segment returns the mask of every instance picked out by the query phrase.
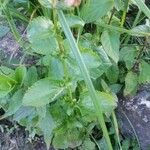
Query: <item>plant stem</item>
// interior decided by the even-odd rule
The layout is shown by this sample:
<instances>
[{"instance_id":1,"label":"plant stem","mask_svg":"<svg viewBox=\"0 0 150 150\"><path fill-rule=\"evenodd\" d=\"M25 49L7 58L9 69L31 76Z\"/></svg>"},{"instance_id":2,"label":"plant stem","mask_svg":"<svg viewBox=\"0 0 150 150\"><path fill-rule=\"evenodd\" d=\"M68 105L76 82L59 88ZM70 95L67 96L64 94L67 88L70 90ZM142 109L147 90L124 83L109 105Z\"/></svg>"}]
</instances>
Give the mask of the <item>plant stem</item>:
<instances>
[{"instance_id":1,"label":"plant stem","mask_svg":"<svg viewBox=\"0 0 150 150\"><path fill-rule=\"evenodd\" d=\"M60 10L58 10L58 14L60 22L60 23L65 34L68 40L73 53L75 57L80 68L81 72L83 76L88 89L91 97L93 101L94 107L95 105L96 114L98 118L99 123L101 127L105 138L108 145L108 149L111 150L113 150L109 135L107 129L104 119L104 117L102 111L101 105L99 104L99 100L94 87L92 81L91 81L89 73L85 64L83 60L79 49L72 34L70 29L67 23L64 15L62 11Z\"/></svg>"},{"instance_id":2,"label":"plant stem","mask_svg":"<svg viewBox=\"0 0 150 150\"><path fill-rule=\"evenodd\" d=\"M113 110L112 117L114 126L116 134L118 145L119 145L119 149L122 150L121 144L120 141L119 133L117 120L116 117L115 112Z\"/></svg>"},{"instance_id":3,"label":"plant stem","mask_svg":"<svg viewBox=\"0 0 150 150\"><path fill-rule=\"evenodd\" d=\"M126 19L127 11L129 3L129 0L127 0L125 4L125 6L122 17L121 22L121 26L122 28L124 24Z\"/></svg>"},{"instance_id":4,"label":"plant stem","mask_svg":"<svg viewBox=\"0 0 150 150\"><path fill-rule=\"evenodd\" d=\"M57 12L56 8L53 8L53 18L54 26L56 34L59 47L61 55L64 57L66 54L65 50L62 44L62 40L61 37L60 32L57 26ZM65 58L61 58L62 64L63 64L64 76L66 81L65 82L67 81L68 83L69 78L67 65L65 61ZM72 97L72 93L71 88L69 85L67 88L69 98L72 100L73 98ZM55 0L53 0L53 3L55 3Z\"/></svg>"},{"instance_id":5,"label":"plant stem","mask_svg":"<svg viewBox=\"0 0 150 150\"><path fill-rule=\"evenodd\" d=\"M150 33L146 32L137 32L123 28L110 25L106 24L102 22L96 24L98 24L98 25L105 28L110 30L115 31L122 33L126 33L133 36L138 36L136 35L141 36L150 36Z\"/></svg>"}]
</instances>

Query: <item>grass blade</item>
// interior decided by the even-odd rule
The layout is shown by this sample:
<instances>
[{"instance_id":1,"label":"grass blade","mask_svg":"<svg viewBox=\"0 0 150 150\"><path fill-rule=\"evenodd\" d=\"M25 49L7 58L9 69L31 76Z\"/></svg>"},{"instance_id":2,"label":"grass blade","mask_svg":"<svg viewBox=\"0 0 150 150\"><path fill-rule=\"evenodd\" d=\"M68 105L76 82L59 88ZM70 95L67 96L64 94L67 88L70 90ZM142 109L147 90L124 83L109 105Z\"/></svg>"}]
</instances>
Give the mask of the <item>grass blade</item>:
<instances>
[{"instance_id":1,"label":"grass blade","mask_svg":"<svg viewBox=\"0 0 150 150\"><path fill-rule=\"evenodd\" d=\"M135 0L135 1L137 5L150 20L150 10L146 5L143 0Z\"/></svg>"},{"instance_id":2,"label":"grass blade","mask_svg":"<svg viewBox=\"0 0 150 150\"><path fill-rule=\"evenodd\" d=\"M112 146L109 136L104 119L104 115L103 117L101 106L100 107L98 100L99 102L99 100L96 93L95 89L91 80L90 77L89 73L85 64L82 58L81 54L77 45L70 29L67 23L64 15L62 11L60 10L58 10L59 20L63 30L68 40L73 53L77 61L80 68L81 72L83 76L88 89L91 97L96 110L96 114L98 118L99 123L103 131L104 136L108 145L108 149L110 150L114 150L112 148Z\"/></svg>"}]
</instances>

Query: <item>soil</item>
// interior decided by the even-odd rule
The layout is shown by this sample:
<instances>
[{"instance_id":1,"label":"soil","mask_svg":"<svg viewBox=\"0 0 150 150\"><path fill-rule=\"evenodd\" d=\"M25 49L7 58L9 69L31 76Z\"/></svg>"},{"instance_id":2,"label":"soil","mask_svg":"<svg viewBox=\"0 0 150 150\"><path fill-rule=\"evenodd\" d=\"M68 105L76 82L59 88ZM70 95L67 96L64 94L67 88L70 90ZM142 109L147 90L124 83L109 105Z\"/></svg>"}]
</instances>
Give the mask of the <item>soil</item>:
<instances>
[{"instance_id":1,"label":"soil","mask_svg":"<svg viewBox=\"0 0 150 150\"><path fill-rule=\"evenodd\" d=\"M43 137L40 137L36 136L33 141L31 139L28 132L22 127L21 127L17 125L12 125L9 121L5 120L1 121L0 122L0 150L47 150L46 145L43 141ZM48 149L51 150L55 150L52 148Z\"/></svg>"}]
</instances>

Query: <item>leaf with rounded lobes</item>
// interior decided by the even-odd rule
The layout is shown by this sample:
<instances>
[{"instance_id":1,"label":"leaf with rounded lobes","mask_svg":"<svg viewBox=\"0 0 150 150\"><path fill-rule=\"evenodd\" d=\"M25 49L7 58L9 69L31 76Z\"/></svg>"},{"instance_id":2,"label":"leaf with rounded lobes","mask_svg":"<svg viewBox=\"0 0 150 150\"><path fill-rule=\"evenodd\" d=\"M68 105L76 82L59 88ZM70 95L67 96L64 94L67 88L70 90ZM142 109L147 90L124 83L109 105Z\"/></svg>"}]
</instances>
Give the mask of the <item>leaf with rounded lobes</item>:
<instances>
[{"instance_id":1,"label":"leaf with rounded lobes","mask_svg":"<svg viewBox=\"0 0 150 150\"><path fill-rule=\"evenodd\" d=\"M82 27L86 24L85 23L79 16L71 15L66 15L66 20L70 28L71 26L72 28L75 27Z\"/></svg>"},{"instance_id":2,"label":"leaf with rounded lobes","mask_svg":"<svg viewBox=\"0 0 150 150\"><path fill-rule=\"evenodd\" d=\"M34 83L28 90L25 94L23 98L23 105L28 106L40 107L44 106L49 103L52 102L58 98L59 96L63 95L66 89L65 87L61 87L57 81L53 81L47 78L43 79L42 79Z\"/></svg>"},{"instance_id":3,"label":"leaf with rounded lobes","mask_svg":"<svg viewBox=\"0 0 150 150\"><path fill-rule=\"evenodd\" d=\"M83 6L80 13L81 13L81 16L86 23L92 22L97 20L101 18L102 17L107 14L107 12L111 10L113 6L114 2L113 4L113 0L88 0Z\"/></svg>"},{"instance_id":4,"label":"leaf with rounded lobes","mask_svg":"<svg viewBox=\"0 0 150 150\"><path fill-rule=\"evenodd\" d=\"M120 35L119 33L105 30L102 34L101 39L102 45L107 54L111 59L112 57L112 60L116 63L118 63L119 59L119 55L120 39Z\"/></svg>"},{"instance_id":5,"label":"leaf with rounded lobes","mask_svg":"<svg viewBox=\"0 0 150 150\"><path fill-rule=\"evenodd\" d=\"M133 95L136 94L137 90L138 80L137 74L131 71L127 73L125 80L125 85L124 94L125 96L129 95Z\"/></svg>"},{"instance_id":6,"label":"leaf with rounded lobes","mask_svg":"<svg viewBox=\"0 0 150 150\"><path fill-rule=\"evenodd\" d=\"M86 117L87 117L88 120L91 121L95 120L96 116L95 113L95 109L91 98L88 92L83 92L85 93L81 93L79 104L79 106L81 109L81 114ZM109 114L110 113L117 107L117 97L114 95L108 93L102 92L98 92L97 90L97 95L99 99L99 105L101 106L103 113Z\"/></svg>"},{"instance_id":7,"label":"leaf with rounded lobes","mask_svg":"<svg viewBox=\"0 0 150 150\"><path fill-rule=\"evenodd\" d=\"M139 68L140 74L139 75L139 79L138 79L140 84L143 83L143 84L148 83L150 83L150 64L146 63L148 62L142 61L140 64Z\"/></svg>"},{"instance_id":8,"label":"leaf with rounded lobes","mask_svg":"<svg viewBox=\"0 0 150 150\"><path fill-rule=\"evenodd\" d=\"M37 17L31 21L27 30L27 35L33 49L33 51L39 54L47 55L52 53L52 52L57 50L58 48L58 44L54 34L55 34L54 31L53 24L51 20L45 17Z\"/></svg>"}]
</instances>

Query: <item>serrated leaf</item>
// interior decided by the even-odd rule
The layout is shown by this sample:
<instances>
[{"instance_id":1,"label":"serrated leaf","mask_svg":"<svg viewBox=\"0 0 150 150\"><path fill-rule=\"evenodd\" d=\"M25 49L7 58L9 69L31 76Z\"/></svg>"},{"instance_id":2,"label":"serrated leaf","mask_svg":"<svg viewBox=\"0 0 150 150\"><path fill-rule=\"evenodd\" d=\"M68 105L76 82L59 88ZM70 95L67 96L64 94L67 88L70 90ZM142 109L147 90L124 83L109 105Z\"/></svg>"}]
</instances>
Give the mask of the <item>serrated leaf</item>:
<instances>
[{"instance_id":1,"label":"serrated leaf","mask_svg":"<svg viewBox=\"0 0 150 150\"><path fill-rule=\"evenodd\" d=\"M115 64L113 64L113 65L109 67L109 68L106 72L106 76L110 83L116 83L118 79L119 73L119 69L117 65Z\"/></svg>"},{"instance_id":2,"label":"serrated leaf","mask_svg":"<svg viewBox=\"0 0 150 150\"><path fill-rule=\"evenodd\" d=\"M150 64L146 63L148 62L142 61L140 64L139 68L140 74L139 75L139 79L138 79L140 84L143 83L143 84L148 83L150 83Z\"/></svg>"},{"instance_id":3,"label":"serrated leaf","mask_svg":"<svg viewBox=\"0 0 150 150\"><path fill-rule=\"evenodd\" d=\"M101 39L102 45L107 54L111 59L112 57L112 60L116 63L118 63L119 59L119 52L120 42L119 38L120 40L120 35L119 33L105 30L102 34Z\"/></svg>"},{"instance_id":4,"label":"serrated leaf","mask_svg":"<svg viewBox=\"0 0 150 150\"><path fill-rule=\"evenodd\" d=\"M9 103L9 105L8 109L4 115L6 117L7 117L14 114L21 106L22 102L23 95L23 91L24 90L20 89L19 90L15 92L11 99Z\"/></svg>"},{"instance_id":5,"label":"serrated leaf","mask_svg":"<svg viewBox=\"0 0 150 150\"><path fill-rule=\"evenodd\" d=\"M22 119L26 118L27 117L32 115L30 114L35 114L35 109L33 107L29 107L23 106L19 108L15 114L14 113L13 119L18 122Z\"/></svg>"},{"instance_id":6,"label":"serrated leaf","mask_svg":"<svg viewBox=\"0 0 150 150\"><path fill-rule=\"evenodd\" d=\"M58 98L58 97L64 93L65 87L60 87L58 83L56 81L52 81L47 78L43 79L42 79L34 83L28 90L25 94L23 98L23 105L28 106L40 107L44 106L49 103L53 101Z\"/></svg>"},{"instance_id":7,"label":"serrated leaf","mask_svg":"<svg viewBox=\"0 0 150 150\"><path fill-rule=\"evenodd\" d=\"M111 0L88 0L81 10L81 16L86 23L92 22L97 20L107 14L108 11L111 10L112 6L113 8L113 1Z\"/></svg>"},{"instance_id":8,"label":"serrated leaf","mask_svg":"<svg viewBox=\"0 0 150 150\"><path fill-rule=\"evenodd\" d=\"M45 17L38 17L34 19L30 22L27 32L28 38L31 44L31 46L36 53L46 55L50 54L58 49L58 44L56 39L54 35L54 33L53 24L51 20Z\"/></svg>"},{"instance_id":9,"label":"serrated leaf","mask_svg":"<svg viewBox=\"0 0 150 150\"><path fill-rule=\"evenodd\" d=\"M124 93L125 97L127 95L132 95L136 94L137 90L138 80L137 74L131 71L127 73L125 80L125 86Z\"/></svg>"},{"instance_id":10,"label":"serrated leaf","mask_svg":"<svg viewBox=\"0 0 150 150\"><path fill-rule=\"evenodd\" d=\"M90 97L88 92L84 92L86 93L82 93L80 97L79 105L81 108L81 112L83 115L84 116L89 120L91 119L94 120L96 116L95 115L95 109L91 98ZM99 100L99 106L100 104L103 112L104 113L108 113L108 114L112 112L115 108L117 105L117 97L113 95L103 92L97 92L97 93Z\"/></svg>"},{"instance_id":11,"label":"serrated leaf","mask_svg":"<svg viewBox=\"0 0 150 150\"><path fill-rule=\"evenodd\" d=\"M119 57L120 61L124 61L128 70L130 70L133 66L136 60L135 58L137 57L138 53L138 51L136 47L130 46L131 47L126 46L128 47L123 47L120 51L119 55L120 59Z\"/></svg>"},{"instance_id":12,"label":"serrated leaf","mask_svg":"<svg viewBox=\"0 0 150 150\"><path fill-rule=\"evenodd\" d=\"M39 125L40 128L44 135L44 140L46 144L48 149L49 149L50 144L51 142L52 136L52 132L55 127L55 122L54 122L52 117L49 111L47 110L46 116L42 119L40 120Z\"/></svg>"},{"instance_id":13,"label":"serrated leaf","mask_svg":"<svg viewBox=\"0 0 150 150\"><path fill-rule=\"evenodd\" d=\"M47 8L52 8L52 5L53 1L51 0L38 0L40 4Z\"/></svg>"},{"instance_id":14,"label":"serrated leaf","mask_svg":"<svg viewBox=\"0 0 150 150\"><path fill-rule=\"evenodd\" d=\"M78 129L76 128L67 129L66 127L64 127L60 128L60 129L56 131L53 141L53 144L54 148L59 149L61 149L72 148L72 149L81 145L82 141L82 138Z\"/></svg>"},{"instance_id":15,"label":"serrated leaf","mask_svg":"<svg viewBox=\"0 0 150 150\"><path fill-rule=\"evenodd\" d=\"M86 138L83 143L81 147L80 146L79 150L95 150L95 144L96 143L92 142L90 138Z\"/></svg>"}]
</instances>

